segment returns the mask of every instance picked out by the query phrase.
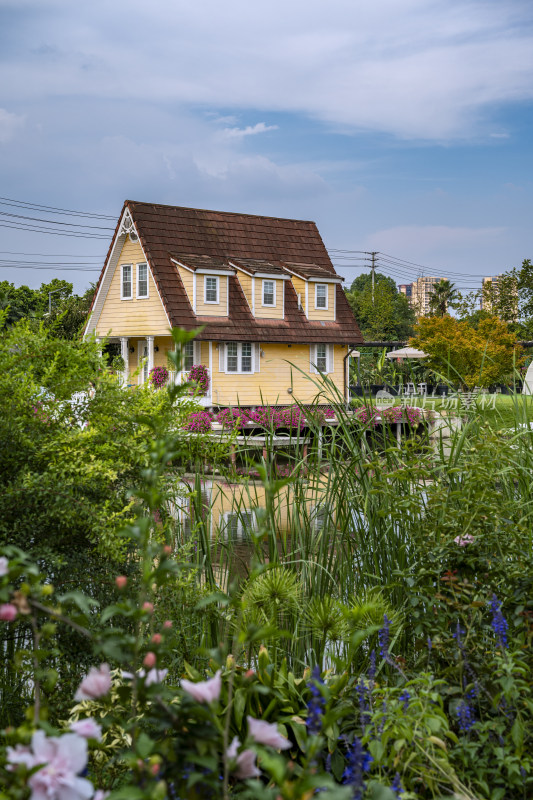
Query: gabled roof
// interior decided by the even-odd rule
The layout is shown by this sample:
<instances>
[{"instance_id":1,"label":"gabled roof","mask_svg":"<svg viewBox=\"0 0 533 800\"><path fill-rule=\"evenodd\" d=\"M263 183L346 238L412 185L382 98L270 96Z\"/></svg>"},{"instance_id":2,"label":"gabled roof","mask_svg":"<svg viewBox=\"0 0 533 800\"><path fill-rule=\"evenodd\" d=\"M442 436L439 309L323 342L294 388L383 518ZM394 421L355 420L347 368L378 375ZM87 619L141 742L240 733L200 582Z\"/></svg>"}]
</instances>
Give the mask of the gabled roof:
<instances>
[{"instance_id":1,"label":"gabled roof","mask_svg":"<svg viewBox=\"0 0 533 800\"><path fill-rule=\"evenodd\" d=\"M280 268L291 263L315 268L323 276L338 277L314 222L222 212L126 201L121 216L129 211L172 326L190 329L202 324L206 326L198 338L202 340L233 341L240 340L305 343L318 342L356 344L364 341L341 287L335 286L337 322L309 321L298 307L297 296L290 282L286 281L285 320L253 318L237 277L229 277L229 318L196 316L193 312L173 259L181 261L194 270L201 264L217 264L216 269L230 268L229 261L270 264ZM113 250L112 244L106 260L106 266ZM97 293L105 271L105 266L97 288Z\"/></svg>"},{"instance_id":2,"label":"gabled roof","mask_svg":"<svg viewBox=\"0 0 533 800\"><path fill-rule=\"evenodd\" d=\"M331 271L317 264L298 263L286 261L285 260L284 265L287 270L292 273L307 280L308 279L325 280L335 278L339 281L344 281L341 277L335 274L331 276Z\"/></svg>"}]
</instances>

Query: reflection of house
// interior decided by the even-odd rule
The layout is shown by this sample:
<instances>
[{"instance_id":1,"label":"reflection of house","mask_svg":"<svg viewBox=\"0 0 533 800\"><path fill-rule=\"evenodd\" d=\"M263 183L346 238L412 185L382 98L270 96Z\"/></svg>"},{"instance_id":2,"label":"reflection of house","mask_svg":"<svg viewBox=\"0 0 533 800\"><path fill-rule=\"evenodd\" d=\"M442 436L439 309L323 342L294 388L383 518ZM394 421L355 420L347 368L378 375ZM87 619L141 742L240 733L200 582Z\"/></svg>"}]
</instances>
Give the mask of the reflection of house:
<instances>
[{"instance_id":1,"label":"reflection of house","mask_svg":"<svg viewBox=\"0 0 533 800\"><path fill-rule=\"evenodd\" d=\"M336 274L315 224L310 222L181 208L126 201L93 300L92 313L85 332L120 343L129 383L138 369L138 383L146 381L152 366L166 365L168 351L173 347L169 327L204 328L185 353L185 370L200 362L209 369L210 389L204 405L257 405L264 403L312 402L318 390L308 378L320 379L320 373L328 375L340 392L344 393L349 347L363 341L341 286L342 279Z\"/></svg>"}]
</instances>

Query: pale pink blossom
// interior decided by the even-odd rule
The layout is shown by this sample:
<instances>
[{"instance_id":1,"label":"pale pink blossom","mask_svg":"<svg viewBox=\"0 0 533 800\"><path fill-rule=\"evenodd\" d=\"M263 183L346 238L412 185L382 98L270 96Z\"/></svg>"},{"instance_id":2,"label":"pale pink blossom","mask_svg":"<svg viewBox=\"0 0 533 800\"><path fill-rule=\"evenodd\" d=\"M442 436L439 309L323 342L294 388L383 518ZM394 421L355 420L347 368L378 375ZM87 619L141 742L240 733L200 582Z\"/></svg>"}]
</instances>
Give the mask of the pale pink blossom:
<instances>
[{"instance_id":1,"label":"pale pink blossom","mask_svg":"<svg viewBox=\"0 0 533 800\"><path fill-rule=\"evenodd\" d=\"M16 618L17 614L17 608L13 604L9 603L4 604L0 605L0 621L6 621L11 622Z\"/></svg>"},{"instance_id":2,"label":"pale pink blossom","mask_svg":"<svg viewBox=\"0 0 533 800\"><path fill-rule=\"evenodd\" d=\"M122 590L126 587L128 580L126 576L120 575L115 578L115 583L117 587L118 588Z\"/></svg>"},{"instance_id":3,"label":"pale pink blossom","mask_svg":"<svg viewBox=\"0 0 533 800\"><path fill-rule=\"evenodd\" d=\"M219 699L222 684L221 679L221 670L218 670L213 678L207 680L202 682L192 682L182 678L181 685L183 690L191 696L195 700L200 703L209 703Z\"/></svg>"},{"instance_id":4,"label":"pale pink blossom","mask_svg":"<svg viewBox=\"0 0 533 800\"><path fill-rule=\"evenodd\" d=\"M147 601L143 603L142 609L147 612L151 614L153 613L154 609L154 607L152 603L148 601Z\"/></svg>"},{"instance_id":5,"label":"pale pink blossom","mask_svg":"<svg viewBox=\"0 0 533 800\"><path fill-rule=\"evenodd\" d=\"M261 773L256 764L256 753L250 749L246 749L239 753L238 750L240 743L239 738L235 736L226 752L226 756L230 761L235 760L236 764L235 768L232 770L232 774L239 779L243 780L254 777L258 777Z\"/></svg>"},{"instance_id":6,"label":"pale pink blossom","mask_svg":"<svg viewBox=\"0 0 533 800\"><path fill-rule=\"evenodd\" d=\"M20 744L18 744L14 747L7 747L6 752L6 760L9 766L7 767L9 771L13 771L20 764L24 764L29 771L35 764L35 758L30 748Z\"/></svg>"},{"instance_id":7,"label":"pale pink blossom","mask_svg":"<svg viewBox=\"0 0 533 800\"><path fill-rule=\"evenodd\" d=\"M9 563L7 558L5 557L0 557L0 577L7 575L9 571Z\"/></svg>"},{"instance_id":8,"label":"pale pink blossom","mask_svg":"<svg viewBox=\"0 0 533 800\"><path fill-rule=\"evenodd\" d=\"M256 743L266 745L278 749L287 749L292 746L290 741L279 733L275 723L268 723L264 721L255 719L249 716L247 718L249 734Z\"/></svg>"},{"instance_id":9,"label":"pale pink blossom","mask_svg":"<svg viewBox=\"0 0 533 800\"><path fill-rule=\"evenodd\" d=\"M159 633L155 633L154 635L153 633L152 640L151 638L152 643L157 645L161 644L162 640L162 635Z\"/></svg>"},{"instance_id":10,"label":"pale pink blossom","mask_svg":"<svg viewBox=\"0 0 533 800\"><path fill-rule=\"evenodd\" d=\"M163 627L166 629L171 629L173 625L173 624L171 620L165 620L164 624L163 622Z\"/></svg>"},{"instance_id":11,"label":"pale pink blossom","mask_svg":"<svg viewBox=\"0 0 533 800\"><path fill-rule=\"evenodd\" d=\"M79 701L82 700L91 700L99 698L108 693L111 687L111 682L110 667L105 663L98 668L91 668L87 676L82 681L75 695L74 699Z\"/></svg>"},{"instance_id":12,"label":"pale pink blossom","mask_svg":"<svg viewBox=\"0 0 533 800\"><path fill-rule=\"evenodd\" d=\"M111 792L98 789L94 795L93 800L106 800L110 793Z\"/></svg>"},{"instance_id":13,"label":"pale pink blossom","mask_svg":"<svg viewBox=\"0 0 533 800\"><path fill-rule=\"evenodd\" d=\"M146 678L145 685L147 687L153 684L162 682L166 677L168 673L168 669L150 669L147 674L144 669L141 669L137 671L137 678ZM133 673L122 671L122 678L132 680L134 676Z\"/></svg>"},{"instance_id":14,"label":"pale pink blossom","mask_svg":"<svg viewBox=\"0 0 533 800\"><path fill-rule=\"evenodd\" d=\"M70 729L79 736L87 739L91 738L100 741L102 737L102 730L100 725L93 720L91 717L83 719L71 723Z\"/></svg>"},{"instance_id":15,"label":"pale pink blossom","mask_svg":"<svg viewBox=\"0 0 533 800\"><path fill-rule=\"evenodd\" d=\"M36 731L32 738L32 748L34 756L34 765L43 765L28 779L28 785L31 790L30 800L89 800L93 795L94 789L90 781L78 776L87 766L87 744L86 740L74 733L64 735L60 737L46 737L43 731Z\"/></svg>"},{"instance_id":16,"label":"pale pink blossom","mask_svg":"<svg viewBox=\"0 0 533 800\"><path fill-rule=\"evenodd\" d=\"M470 534L467 533L462 536L460 535L454 538L454 542L458 545L462 547L467 546L475 541L474 537Z\"/></svg>"}]
</instances>

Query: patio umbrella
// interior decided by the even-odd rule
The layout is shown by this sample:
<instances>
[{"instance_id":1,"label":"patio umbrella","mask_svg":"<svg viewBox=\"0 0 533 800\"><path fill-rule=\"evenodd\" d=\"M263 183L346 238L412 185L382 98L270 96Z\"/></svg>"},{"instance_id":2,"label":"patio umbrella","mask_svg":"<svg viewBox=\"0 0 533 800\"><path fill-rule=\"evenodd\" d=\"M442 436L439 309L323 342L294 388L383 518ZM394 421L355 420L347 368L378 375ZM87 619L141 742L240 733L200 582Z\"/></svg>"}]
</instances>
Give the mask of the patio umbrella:
<instances>
[{"instance_id":1,"label":"patio umbrella","mask_svg":"<svg viewBox=\"0 0 533 800\"><path fill-rule=\"evenodd\" d=\"M419 359L423 358L428 357L428 354L420 350L410 347L405 347L398 350L392 351L386 354L387 359Z\"/></svg>"}]
</instances>

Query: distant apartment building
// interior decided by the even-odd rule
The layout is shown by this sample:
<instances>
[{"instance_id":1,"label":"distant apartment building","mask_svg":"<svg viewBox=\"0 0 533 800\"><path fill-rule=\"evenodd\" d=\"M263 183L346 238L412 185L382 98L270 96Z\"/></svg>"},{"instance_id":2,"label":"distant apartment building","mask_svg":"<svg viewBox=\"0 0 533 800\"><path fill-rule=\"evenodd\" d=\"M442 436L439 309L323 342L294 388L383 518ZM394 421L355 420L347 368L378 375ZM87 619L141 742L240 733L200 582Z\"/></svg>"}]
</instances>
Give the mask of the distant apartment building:
<instances>
[{"instance_id":1,"label":"distant apartment building","mask_svg":"<svg viewBox=\"0 0 533 800\"><path fill-rule=\"evenodd\" d=\"M427 316L429 313L429 304L434 285L440 282L444 278L432 276L424 276L419 278L414 282L410 284L402 284L398 286L398 291L406 295L409 300L410 304L415 310L416 316Z\"/></svg>"},{"instance_id":2,"label":"distant apartment building","mask_svg":"<svg viewBox=\"0 0 533 800\"><path fill-rule=\"evenodd\" d=\"M515 319L518 313L518 287L511 277L511 285L509 277L500 274L495 276L487 276L482 278L482 289L480 301L480 308L508 320ZM500 290L504 285L504 280L506 284L502 297L500 297ZM512 289L512 296L507 295L508 300L505 299L506 291L511 294L510 289Z\"/></svg>"}]
</instances>

